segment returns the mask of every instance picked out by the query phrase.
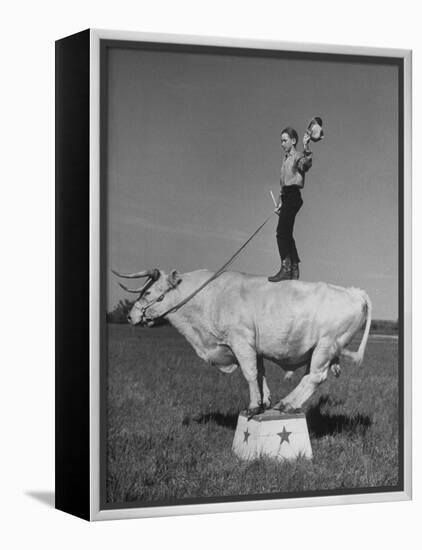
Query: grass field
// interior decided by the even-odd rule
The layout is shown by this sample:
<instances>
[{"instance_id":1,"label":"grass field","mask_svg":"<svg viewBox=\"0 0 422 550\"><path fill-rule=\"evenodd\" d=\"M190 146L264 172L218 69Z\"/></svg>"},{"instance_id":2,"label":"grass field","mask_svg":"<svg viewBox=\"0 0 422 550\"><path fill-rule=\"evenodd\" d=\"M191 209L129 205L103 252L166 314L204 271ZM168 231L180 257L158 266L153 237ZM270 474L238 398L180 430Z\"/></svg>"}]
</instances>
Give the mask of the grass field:
<instances>
[{"instance_id":1,"label":"grass field","mask_svg":"<svg viewBox=\"0 0 422 550\"><path fill-rule=\"evenodd\" d=\"M398 346L396 338L370 337L363 366L357 369L344 360L340 379L331 375L304 406L313 450L313 461L302 459L287 463L279 463L270 459L243 463L230 451L239 411L248 405L248 388L239 368L232 375L225 375L201 361L184 338L169 326L149 329L109 324L108 328L109 348L108 383L107 484L107 503L178 501L196 498L376 487L396 486L398 482ZM267 378L274 402L288 393L298 382L303 373L301 368L290 381L283 381L284 371L272 363L267 363Z\"/></svg>"}]
</instances>

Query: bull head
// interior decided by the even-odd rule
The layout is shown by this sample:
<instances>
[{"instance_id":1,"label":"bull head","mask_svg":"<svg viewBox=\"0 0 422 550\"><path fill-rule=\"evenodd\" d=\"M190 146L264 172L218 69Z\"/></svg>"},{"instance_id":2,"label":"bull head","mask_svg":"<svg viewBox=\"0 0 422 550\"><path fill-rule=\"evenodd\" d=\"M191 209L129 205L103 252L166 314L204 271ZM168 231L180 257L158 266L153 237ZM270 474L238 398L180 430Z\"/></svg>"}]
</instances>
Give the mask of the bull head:
<instances>
[{"instance_id":1,"label":"bull head","mask_svg":"<svg viewBox=\"0 0 422 550\"><path fill-rule=\"evenodd\" d=\"M112 270L115 275L119 277L131 279L147 277L147 279L143 286L135 289L130 289L120 282L119 286L128 292L135 293L139 295L128 315L128 322L133 325L144 324L151 327L157 319L161 318L171 305L167 295L172 289L176 288L181 281L178 271L174 270L168 275L157 269L153 269L135 273L125 274Z\"/></svg>"}]
</instances>

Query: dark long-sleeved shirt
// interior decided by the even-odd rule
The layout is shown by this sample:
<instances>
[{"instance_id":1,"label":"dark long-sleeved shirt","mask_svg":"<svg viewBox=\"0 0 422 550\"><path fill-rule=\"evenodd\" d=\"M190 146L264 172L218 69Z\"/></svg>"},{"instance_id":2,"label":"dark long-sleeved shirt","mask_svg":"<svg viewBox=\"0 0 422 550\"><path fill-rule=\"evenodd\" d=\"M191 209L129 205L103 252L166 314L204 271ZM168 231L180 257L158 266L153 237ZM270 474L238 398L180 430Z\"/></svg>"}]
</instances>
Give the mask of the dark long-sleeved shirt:
<instances>
[{"instance_id":1,"label":"dark long-sleeved shirt","mask_svg":"<svg viewBox=\"0 0 422 550\"><path fill-rule=\"evenodd\" d=\"M297 185L300 189L304 187L305 179L305 173L312 167L312 151L306 150L302 153L292 149L290 152L285 154L282 161L280 177L281 194L285 186Z\"/></svg>"}]
</instances>

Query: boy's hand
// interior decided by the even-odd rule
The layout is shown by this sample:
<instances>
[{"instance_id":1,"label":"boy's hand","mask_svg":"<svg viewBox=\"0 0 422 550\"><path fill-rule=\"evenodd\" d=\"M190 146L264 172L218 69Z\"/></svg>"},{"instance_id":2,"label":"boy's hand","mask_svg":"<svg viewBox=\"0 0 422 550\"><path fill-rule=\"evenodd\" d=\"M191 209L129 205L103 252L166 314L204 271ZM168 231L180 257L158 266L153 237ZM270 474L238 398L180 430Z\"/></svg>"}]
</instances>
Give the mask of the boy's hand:
<instances>
[{"instance_id":1,"label":"boy's hand","mask_svg":"<svg viewBox=\"0 0 422 550\"><path fill-rule=\"evenodd\" d=\"M310 135L307 131L304 135L303 140L303 145L305 149L307 148L310 140Z\"/></svg>"},{"instance_id":2,"label":"boy's hand","mask_svg":"<svg viewBox=\"0 0 422 550\"><path fill-rule=\"evenodd\" d=\"M278 216L280 214L281 204L279 204L274 210L274 214L275 212Z\"/></svg>"}]
</instances>

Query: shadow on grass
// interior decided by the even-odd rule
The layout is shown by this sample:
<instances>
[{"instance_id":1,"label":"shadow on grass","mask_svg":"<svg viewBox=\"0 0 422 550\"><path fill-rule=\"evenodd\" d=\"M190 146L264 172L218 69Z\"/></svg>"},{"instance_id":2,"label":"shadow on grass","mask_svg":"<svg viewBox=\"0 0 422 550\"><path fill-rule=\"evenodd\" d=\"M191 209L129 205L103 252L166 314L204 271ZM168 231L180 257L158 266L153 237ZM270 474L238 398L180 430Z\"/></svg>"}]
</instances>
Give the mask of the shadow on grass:
<instances>
[{"instance_id":1,"label":"shadow on grass","mask_svg":"<svg viewBox=\"0 0 422 550\"><path fill-rule=\"evenodd\" d=\"M183 424L187 425L192 421L201 424L214 423L221 426L234 430L236 429L238 417L238 413L228 413L212 412L210 413L198 414L190 418L188 417L183 420Z\"/></svg>"},{"instance_id":2,"label":"shadow on grass","mask_svg":"<svg viewBox=\"0 0 422 550\"><path fill-rule=\"evenodd\" d=\"M348 433L364 435L372 423L371 419L366 415L358 414L352 416L348 416L341 414L331 414L328 412L322 412L321 409L327 405L332 405L329 397L325 396L320 398L319 402L315 405L310 407L306 414L307 422L310 433L315 437L319 438L328 435L332 435L342 433Z\"/></svg>"},{"instance_id":3,"label":"shadow on grass","mask_svg":"<svg viewBox=\"0 0 422 550\"><path fill-rule=\"evenodd\" d=\"M322 410L328 406L338 405L339 403L331 400L328 396L323 396L316 405L310 407L306 413L306 417L309 431L313 437L320 438L329 435L333 435L341 433L358 434L363 435L372 424L371 418L366 415L358 414L351 416L340 414L332 414L327 411ZM229 413L212 412L208 413L200 413L191 417L187 416L183 419L183 425L188 425L192 422L203 424L213 423L234 431L236 428L239 413Z\"/></svg>"}]
</instances>

